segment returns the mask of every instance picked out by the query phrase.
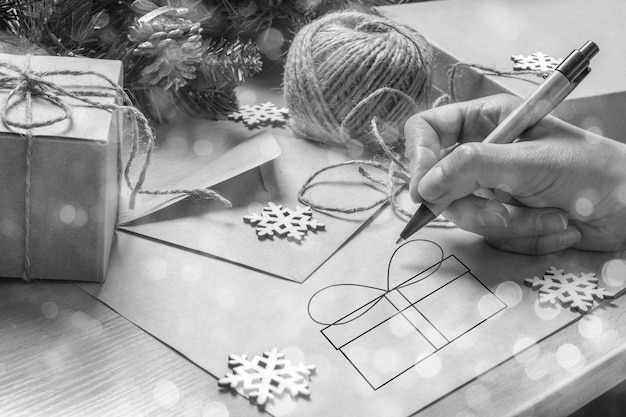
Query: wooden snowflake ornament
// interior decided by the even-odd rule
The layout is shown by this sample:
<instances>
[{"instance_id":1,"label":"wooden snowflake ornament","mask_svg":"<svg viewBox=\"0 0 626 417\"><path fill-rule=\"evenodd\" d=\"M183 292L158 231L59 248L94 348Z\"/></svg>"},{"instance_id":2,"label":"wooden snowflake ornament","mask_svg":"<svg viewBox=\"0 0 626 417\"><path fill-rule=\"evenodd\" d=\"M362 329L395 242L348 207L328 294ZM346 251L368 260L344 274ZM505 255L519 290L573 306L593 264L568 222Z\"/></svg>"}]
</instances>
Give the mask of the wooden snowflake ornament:
<instances>
[{"instance_id":1,"label":"wooden snowflake ornament","mask_svg":"<svg viewBox=\"0 0 626 417\"><path fill-rule=\"evenodd\" d=\"M299 241L304 237L309 230L323 230L326 226L318 221L312 218L312 211L310 207L298 207L294 210L269 202L260 215L256 213L244 216L244 221L255 226L257 235L261 238L267 237L272 238L275 234L281 237L286 236L287 238Z\"/></svg>"},{"instance_id":2,"label":"wooden snowflake ornament","mask_svg":"<svg viewBox=\"0 0 626 417\"><path fill-rule=\"evenodd\" d=\"M229 355L229 366L233 370L217 381L219 386L234 389L241 387L244 394L259 405L263 406L268 400L273 400L287 391L294 397L298 395L309 396L310 392L308 388L310 374L315 370L315 366L300 363L296 366L292 365L290 361L284 358L284 354L279 352L277 348L273 348L268 352L264 352L262 356L255 356L249 361L246 355Z\"/></svg>"},{"instance_id":3,"label":"wooden snowflake ornament","mask_svg":"<svg viewBox=\"0 0 626 417\"><path fill-rule=\"evenodd\" d=\"M595 276L595 273L582 273L578 276L572 273L564 274L564 271L551 266L545 273L543 278L536 277L525 279L524 283L539 292L539 301L542 303L554 304L558 301L562 306L568 306L581 312L586 313L592 307L594 299L602 300L605 298L615 298L614 294L607 291L603 288L598 287L598 280Z\"/></svg>"},{"instance_id":4,"label":"wooden snowflake ornament","mask_svg":"<svg viewBox=\"0 0 626 417\"><path fill-rule=\"evenodd\" d=\"M546 76L555 70L558 65L562 62L562 59L557 59L537 51L529 56L517 55L512 55L511 58L514 63L512 68L516 71L537 71L537 75L542 76Z\"/></svg>"},{"instance_id":5,"label":"wooden snowflake ornament","mask_svg":"<svg viewBox=\"0 0 626 417\"><path fill-rule=\"evenodd\" d=\"M244 105L240 107L238 111L227 115L228 119L236 121L241 121L250 129L268 126L279 127L285 125L289 115L288 109L284 108L277 108L273 103L267 102L262 104L252 105Z\"/></svg>"}]
</instances>

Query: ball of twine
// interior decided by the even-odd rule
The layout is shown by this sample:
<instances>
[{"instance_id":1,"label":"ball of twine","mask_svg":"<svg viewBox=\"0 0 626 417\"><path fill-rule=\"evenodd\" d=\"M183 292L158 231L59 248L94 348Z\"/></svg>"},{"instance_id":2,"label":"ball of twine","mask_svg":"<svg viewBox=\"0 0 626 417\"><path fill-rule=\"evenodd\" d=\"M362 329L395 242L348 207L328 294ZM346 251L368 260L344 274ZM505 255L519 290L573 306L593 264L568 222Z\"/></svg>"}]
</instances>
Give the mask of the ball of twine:
<instances>
[{"instance_id":1,"label":"ball of twine","mask_svg":"<svg viewBox=\"0 0 626 417\"><path fill-rule=\"evenodd\" d=\"M409 116L423 108L428 99L431 82L432 49L428 42L415 30L382 17L352 11L329 14L306 25L297 33L290 48L285 65L283 83L285 100L290 111L291 127L298 136L322 142L349 145L355 141L370 149L379 148L370 132L371 121L375 118L379 124L381 133L386 143L392 144L400 139L404 123Z\"/></svg>"}]
</instances>

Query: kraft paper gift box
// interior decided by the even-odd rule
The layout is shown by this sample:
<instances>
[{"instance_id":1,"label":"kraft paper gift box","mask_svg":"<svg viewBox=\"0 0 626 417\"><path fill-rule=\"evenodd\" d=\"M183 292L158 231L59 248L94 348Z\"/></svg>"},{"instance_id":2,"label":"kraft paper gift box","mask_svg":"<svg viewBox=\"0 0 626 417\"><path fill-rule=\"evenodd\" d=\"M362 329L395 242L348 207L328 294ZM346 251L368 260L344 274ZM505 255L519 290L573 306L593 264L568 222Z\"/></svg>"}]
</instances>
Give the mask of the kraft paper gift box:
<instances>
[{"instance_id":1,"label":"kraft paper gift box","mask_svg":"<svg viewBox=\"0 0 626 417\"><path fill-rule=\"evenodd\" d=\"M47 125L48 121L63 116L63 110L60 105L35 94L32 101L32 122L45 124L41 127L21 128L0 123L0 277L24 277L28 267L32 279L76 280L101 282L105 279L116 222L119 190L118 181L118 146L121 135L121 116L118 111L107 111L52 92L60 100L67 103L69 117ZM20 80L18 71L30 70L33 74L68 70L82 72L92 71L102 75L119 84L122 76L122 62L90 59L42 56L24 56L0 54L0 70L5 78L0 93L0 98L6 118L15 123L28 122L27 107L23 94L18 92L6 103L11 91ZM43 75L44 80L69 91L93 92L112 91L109 84L98 75ZM116 97L97 97L89 96L90 100L107 105L115 104ZM31 155L27 150L28 129L32 138ZM30 184L27 184L27 167L30 167ZM29 216L25 205L31 207Z\"/></svg>"},{"instance_id":2,"label":"kraft paper gift box","mask_svg":"<svg viewBox=\"0 0 626 417\"><path fill-rule=\"evenodd\" d=\"M581 127L620 141L626 141L626 78L622 69L626 62L623 45L626 34L626 3L621 0L600 0L592 2L583 0L473 0L441 0L437 1L381 7L383 14L396 22L403 23L419 31L434 46L433 77L433 99L445 92L449 93L449 71L456 62L476 64L501 71L513 71L512 55L526 56L540 52L555 58L565 58L574 48L579 48L588 40L596 41L601 51L591 62L592 72L553 113L559 117ZM454 86L457 102L505 92L522 97L528 97L543 80L538 76L530 74L513 77L488 75L480 69L464 67L459 69L454 79Z\"/></svg>"}]
</instances>

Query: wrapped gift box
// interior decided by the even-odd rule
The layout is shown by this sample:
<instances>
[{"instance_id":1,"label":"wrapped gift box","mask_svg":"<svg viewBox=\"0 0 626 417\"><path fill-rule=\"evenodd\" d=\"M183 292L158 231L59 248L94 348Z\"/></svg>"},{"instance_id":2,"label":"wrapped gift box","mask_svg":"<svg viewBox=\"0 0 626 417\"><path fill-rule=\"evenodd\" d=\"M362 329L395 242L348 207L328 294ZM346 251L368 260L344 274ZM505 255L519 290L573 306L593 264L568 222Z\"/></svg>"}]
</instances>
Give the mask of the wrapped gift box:
<instances>
[{"instance_id":1,"label":"wrapped gift box","mask_svg":"<svg viewBox=\"0 0 626 417\"><path fill-rule=\"evenodd\" d=\"M27 151L27 130L0 123L0 277L23 277L27 268L25 254L29 252L30 278L37 279L104 281L116 223L119 191L118 182L118 150L122 124L120 112L102 110L68 97L57 96L68 105L69 118L45 126L31 128L32 144L30 157ZM114 82L121 83L122 62L76 58L37 56L29 57L0 54L0 69L6 77L0 91L0 100L3 110L19 76L17 72L5 66L9 65L37 73L67 70L82 72L91 71L104 75ZM41 78L65 89L83 94L104 92L108 82L95 75L49 75ZM60 106L35 94L32 103L32 121L45 123L64 114ZM22 124L28 120L24 95L16 94L9 100L7 119ZM90 100L105 104L115 104L116 97L97 97L89 96ZM25 182L28 164L31 172L30 186ZM29 199L30 213L27 219L26 205ZM26 232L28 223L30 232Z\"/></svg>"},{"instance_id":2,"label":"wrapped gift box","mask_svg":"<svg viewBox=\"0 0 626 417\"><path fill-rule=\"evenodd\" d=\"M626 3L621 0L554 0L550 1L536 0L440 0L436 1L382 7L381 11L389 18L412 27L422 33L435 48L433 81L436 95L448 91L448 70L457 62L477 64L502 71L513 71L512 55L529 55L538 51L556 58L564 58L575 48L580 48L588 39L596 42L601 50L591 63L592 72L576 90L554 111L555 115L581 127L620 141L626 141L626 78L622 69L626 60L623 50L623 41L626 37ZM466 68L458 73L454 83L457 100L466 100L506 91L521 97L528 97L543 80L535 75L525 75L514 78L486 75L481 70Z\"/></svg>"}]
</instances>

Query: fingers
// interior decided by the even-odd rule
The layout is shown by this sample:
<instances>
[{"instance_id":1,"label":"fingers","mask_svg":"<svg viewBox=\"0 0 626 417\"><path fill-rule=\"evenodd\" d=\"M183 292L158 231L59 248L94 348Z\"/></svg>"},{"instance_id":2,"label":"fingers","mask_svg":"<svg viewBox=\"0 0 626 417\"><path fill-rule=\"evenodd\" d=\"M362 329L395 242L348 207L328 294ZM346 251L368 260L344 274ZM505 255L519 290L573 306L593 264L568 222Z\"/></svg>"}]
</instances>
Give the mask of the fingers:
<instances>
[{"instance_id":1,"label":"fingers","mask_svg":"<svg viewBox=\"0 0 626 417\"><path fill-rule=\"evenodd\" d=\"M413 116L406 122L404 131L406 140L406 155L410 162L410 169L412 178L409 189L412 199L416 202L422 201L417 186L420 180L437 162L441 156L441 150L462 142L482 141L519 103L519 98L507 95L500 95L487 98L449 105L419 113Z\"/></svg>"},{"instance_id":2,"label":"fingers","mask_svg":"<svg viewBox=\"0 0 626 417\"><path fill-rule=\"evenodd\" d=\"M454 202L445 212L447 218L462 228L489 238L498 239L525 238L556 234L566 231L568 225L568 218L564 212L555 208L535 208L506 206L494 199L489 200L471 195Z\"/></svg>"},{"instance_id":3,"label":"fingers","mask_svg":"<svg viewBox=\"0 0 626 417\"><path fill-rule=\"evenodd\" d=\"M454 201L470 194L478 188L500 189L518 196L530 184L529 177L543 175L536 170L529 170L530 164L527 160L535 157L532 150L525 152L523 156L518 151L518 145L503 145L476 143L467 143L459 146L424 175L417 186L419 195L425 200L436 204L449 205ZM543 176L541 182L546 183Z\"/></svg>"},{"instance_id":4,"label":"fingers","mask_svg":"<svg viewBox=\"0 0 626 417\"><path fill-rule=\"evenodd\" d=\"M563 211L553 208L534 208L506 206L494 199L488 200L471 195L454 202L445 213L447 218L455 223L461 228L484 236L488 243L502 250L531 255L545 254L555 252L576 245L581 239L581 233L575 226L568 224L567 216Z\"/></svg>"},{"instance_id":5,"label":"fingers","mask_svg":"<svg viewBox=\"0 0 626 417\"><path fill-rule=\"evenodd\" d=\"M520 238L486 238L487 242L496 247L502 250L530 255L536 255L552 253L564 249L574 246L581 240L581 232L572 225L562 232L548 235Z\"/></svg>"}]
</instances>

